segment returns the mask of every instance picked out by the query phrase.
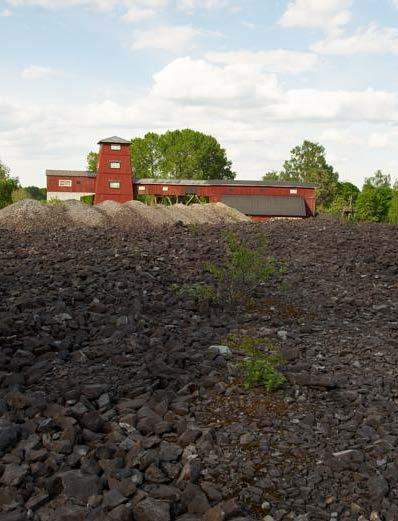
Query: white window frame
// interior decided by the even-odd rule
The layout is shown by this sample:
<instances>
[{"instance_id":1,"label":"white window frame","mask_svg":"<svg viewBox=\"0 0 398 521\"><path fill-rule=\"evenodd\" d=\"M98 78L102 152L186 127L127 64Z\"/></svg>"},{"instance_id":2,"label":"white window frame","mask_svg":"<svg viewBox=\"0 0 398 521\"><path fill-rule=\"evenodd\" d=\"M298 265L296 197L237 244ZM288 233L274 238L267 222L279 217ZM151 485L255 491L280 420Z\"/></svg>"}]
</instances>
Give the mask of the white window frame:
<instances>
[{"instance_id":1,"label":"white window frame","mask_svg":"<svg viewBox=\"0 0 398 521\"><path fill-rule=\"evenodd\" d=\"M120 169L121 167L121 162L119 161L110 161L110 168L113 169Z\"/></svg>"},{"instance_id":2,"label":"white window frame","mask_svg":"<svg viewBox=\"0 0 398 521\"><path fill-rule=\"evenodd\" d=\"M114 151L120 151L121 149L121 145L119 144L111 144L111 150Z\"/></svg>"},{"instance_id":3,"label":"white window frame","mask_svg":"<svg viewBox=\"0 0 398 521\"><path fill-rule=\"evenodd\" d=\"M72 180L68 179L59 179L58 186L61 187L72 187Z\"/></svg>"},{"instance_id":4,"label":"white window frame","mask_svg":"<svg viewBox=\"0 0 398 521\"><path fill-rule=\"evenodd\" d=\"M290 194L295 195L297 195L298 192L297 189L290 189Z\"/></svg>"},{"instance_id":5,"label":"white window frame","mask_svg":"<svg viewBox=\"0 0 398 521\"><path fill-rule=\"evenodd\" d=\"M120 189L121 184L120 181L109 181L109 188L114 189Z\"/></svg>"},{"instance_id":6,"label":"white window frame","mask_svg":"<svg viewBox=\"0 0 398 521\"><path fill-rule=\"evenodd\" d=\"M145 191L146 187L144 186L139 186L138 189L140 191Z\"/></svg>"}]
</instances>

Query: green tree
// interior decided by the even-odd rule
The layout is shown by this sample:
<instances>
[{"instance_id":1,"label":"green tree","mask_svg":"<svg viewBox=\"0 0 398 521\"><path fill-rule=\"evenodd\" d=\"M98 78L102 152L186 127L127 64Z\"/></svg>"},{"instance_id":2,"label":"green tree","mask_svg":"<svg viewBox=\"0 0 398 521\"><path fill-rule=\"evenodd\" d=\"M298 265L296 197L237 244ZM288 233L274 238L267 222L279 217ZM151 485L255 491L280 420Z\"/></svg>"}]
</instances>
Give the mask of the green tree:
<instances>
[{"instance_id":1,"label":"green tree","mask_svg":"<svg viewBox=\"0 0 398 521\"><path fill-rule=\"evenodd\" d=\"M328 207L335 198L338 186L338 180L339 176L332 166L327 163L325 155L325 148L320 144L305 140L301 146L297 146L291 150L291 158L285 162L279 175L278 179L282 181L292 181L313 183L317 185L317 202L320 207ZM272 171L272 176L276 173Z\"/></svg>"},{"instance_id":2,"label":"green tree","mask_svg":"<svg viewBox=\"0 0 398 521\"><path fill-rule=\"evenodd\" d=\"M46 188L41 188L34 186L29 186L24 188L28 193L30 197L31 198L40 201L45 201L47 196L47 192Z\"/></svg>"},{"instance_id":3,"label":"green tree","mask_svg":"<svg viewBox=\"0 0 398 521\"><path fill-rule=\"evenodd\" d=\"M265 181L272 180L280 180L280 175L278 171L273 170L268 172L263 176L263 180Z\"/></svg>"},{"instance_id":4,"label":"green tree","mask_svg":"<svg viewBox=\"0 0 398 521\"><path fill-rule=\"evenodd\" d=\"M338 182L337 186L336 195L329 207L330 212L337 215L341 215L344 209L354 207L360 191L357 186L349 182L345 181L343 182Z\"/></svg>"},{"instance_id":5,"label":"green tree","mask_svg":"<svg viewBox=\"0 0 398 521\"><path fill-rule=\"evenodd\" d=\"M365 185L369 185L376 188L391 188L391 176L388 174L383 174L382 170L377 170L372 177L368 178L365 179Z\"/></svg>"},{"instance_id":6,"label":"green tree","mask_svg":"<svg viewBox=\"0 0 398 521\"><path fill-rule=\"evenodd\" d=\"M393 224L398 224L398 182L397 182L393 189L392 196L390 203L389 211L388 216L388 221Z\"/></svg>"},{"instance_id":7,"label":"green tree","mask_svg":"<svg viewBox=\"0 0 398 521\"><path fill-rule=\"evenodd\" d=\"M236 174L231 169L231 162L227 159L225 151L214 137L189 129L169 131L159 137L159 146L162 157L160 164L161 176L165 178L188 179L234 179Z\"/></svg>"},{"instance_id":8,"label":"green tree","mask_svg":"<svg viewBox=\"0 0 398 521\"><path fill-rule=\"evenodd\" d=\"M226 152L214 137L189 129L170 131L160 135L152 132L148 133L142 138L132 138L132 164L135 177L140 178L214 179L234 179L236 174L231 170L232 164L227 158ZM95 173L98 154L90 152L87 157L87 169Z\"/></svg>"},{"instance_id":9,"label":"green tree","mask_svg":"<svg viewBox=\"0 0 398 521\"><path fill-rule=\"evenodd\" d=\"M90 151L87 156L87 170L90 172L96 172L97 169L98 153L91 151Z\"/></svg>"},{"instance_id":10,"label":"green tree","mask_svg":"<svg viewBox=\"0 0 398 521\"><path fill-rule=\"evenodd\" d=\"M360 220L374 222L387 222L389 217L390 205L393 195L393 190L391 187L391 179L389 175L385 175L379 170L371 177L366 179L362 190L357 199L355 207L356 217Z\"/></svg>"},{"instance_id":11,"label":"green tree","mask_svg":"<svg viewBox=\"0 0 398 521\"><path fill-rule=\"evenodd\" d=\"M138 178L156 178L161 177L161 171L160 167L162 158L162 154L159 145L160 136L158 134L150 132L145 135L144 138L136 138L132 139L132 146L131 150L132 156L132 161L134 176Z\"/></svg>"},{"instance_id":12,"label":"green tree","mask_svg":"<svg viewBox=\"0 0 398 521\"><path fill-rule=\"evenodd\" d=\"M12 195L13 191L20 187L18 178L11 177L9 168L5 164L0 161L0 209L12 203Z\"/></svg>"},{"instance_id":13,"label":"green tree","mask_svg":"<svg viewBox=\"0 0 398 521\"><path fill-rule=\"evenodd\" d=\"M21 188L18 188L12 192L11 197L13 203L17 203L16 202L32 198L29 193L25 188L19 187Z\"/></svg>"}]
</instances>

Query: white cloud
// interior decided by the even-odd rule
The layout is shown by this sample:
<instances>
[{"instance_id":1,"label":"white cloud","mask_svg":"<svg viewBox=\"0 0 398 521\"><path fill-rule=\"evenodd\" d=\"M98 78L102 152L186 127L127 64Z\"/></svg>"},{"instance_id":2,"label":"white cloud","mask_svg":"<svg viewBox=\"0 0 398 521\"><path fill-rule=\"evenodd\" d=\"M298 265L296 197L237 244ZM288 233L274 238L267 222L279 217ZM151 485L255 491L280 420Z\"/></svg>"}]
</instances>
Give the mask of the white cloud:
<instances>
[{"instance_id":1,"label":"white cloud","mask_svg":"<svg viewBox=\"0 0 398 521\"><path fill-rule=\"evenodd\" d=\"M134 7L129 8L125 15L124 14L123 19L127 22L138 22L151 18L155 16L156 12L154 9L150 9L136 6L132 6Z\"/></svg>"},{"instance_id":2,"label":"white cloud","mask_svg":"<svg viewBox=\"0 0 398 521\"><path fill-rule=\"evenodd\" d=\"M276 50L262 51L255 52L249 51L211 52L205 56L211 62L218 63L227 65L244 64L256 65L271 73L298 73L314 69L318 62L318 57L315 53L309 52L300 52L281 49Z\"/></svg>"},{"instance_id":3,"label":"white cloud","mask_svg":"<svg viewBox=\"0 0 398 521\"><path fill-rule=\"evenodd\" d=\"M312 49L317 52L323 54L348 55L352 54L365 53L381 54L388 53L398 54L398 29L386 27L379 27L373 24L366 28L358 28L355 33L349 36L342 36L330 37L312 46Z\"/></svg>"},{"instance_id":4,"label":"white cloud","mask_svg":"<svg viewBox=\"0 0 398 521\"><path fill-rule=\"evenodd\" d=\"M336 143L344 145L356 145L362 142L361 138L359 137L357 133L350 129L338 127L329 127L322 130L319 134L317 138L322 144L323 142L330 143Z\"/></svg>"},{"instance_id":5,"label":"white cloud","mask_svg":"<svg viewBox=\"0 0 398 521\"><path fill-rule=\"evenodd\" d=\"M236 101L240 103L252 103L255 98L276 99L279 95L278 83L275 75L261 73L255 65L239 63L234 65L218 66L203 60L195 60L189 57L174 60L153 77L155 82L151 93L158 97L179 100L206 101L210 103L218 103Z\"/></svg>"},{"instance_id":6,"label":"white cloud","mask_svg":"<svg viewBox=\"0 0 398 521\"><path fill-rule=\"evenodd\" d=\"M179 9L186 10L190 11L196 9L209 9L220 8L225 7L230 4L230 0L177 0L176 4Z\"/></svg>"},{"instance_id":7,"label":"white cloud","mask_svg":"<svg viewBox=\"0 0 398 521\"><path fill-rule=\"evenodd\" d=\"M307 121L371 121L378 122L398 120L398 95L370 89L363 91L324 91L313 89L298 89L286 91L282 103L272 107L271 111L277 118Z\"/></svg>"},{"instance_id":8,"label":"white cloud","mask_svg":"<svg viewBox=\"0 0 398 521\"><path fill-rule=\"evenodd\" d=\"M136 32L132 48L137 50L151 48L165 50L171 52L182 52L192 47L195 39L197 37L202 33L198 30L191 26L179 25L181 26L166 26L156 27Z\"/></svg>"},{"instance_id":9,"label":"white cloud","mask_svg":"<svg viewBox=\"0 0 398 521\"><path fill-rule=\"evenodd\" d=\"M395 149L397 144L398 136L398 128L393 129L382 132L373 132L369 137L368 143L371 148L381 149L388 148Z\"/></svg>"},{"instance_id":10,"label":"white cloud","mask_svg":"<svg viewBox=\"0 0 398 521\"><path fill-rule=\"evenodd\" d=\"M280 24L284 27L310 27L319 28L327 32L334 31L348 23L351 17L351 13L350 9L352 4L352 0L290 0L285 12L280 20Z\"/></svg>"},{"instance_id":11,"label":"white cloud","mask_svg":"<svg viewBox=\"0 0 398 521\"><path fill-rule=\"evenodd\" d=\"M12 11L9 9L4 9L0 11L0 17L8 17L12 15Z\"/></svg>"},{"instance_id":12,"label":"white cloud","mask_svg":"<svg viewBox=\"0 0 398 521\"><path fill-rule=\"evenodd\" d=\"M85 7L98 10L106 11L110 11L117 9L124 11L123 20L130 22L138 22L153 17L157 14L168 4L169 0L7 0L8 4L13 7L33 6L37 6L48 9L53 9L73 7Z\"/></svg>"},{"instance_id":13,"label":"white cloud","mask_svg":"<svg viewBox=\"0 0 398 521\"><path fill-rule=\"evenodd\" d=\"M23 69L21 73L21 77L25 80L37 80L49 77L54 75L55 71L50 67L34 65L30 65L30 66Z\"/></svg>"}]
</instances>

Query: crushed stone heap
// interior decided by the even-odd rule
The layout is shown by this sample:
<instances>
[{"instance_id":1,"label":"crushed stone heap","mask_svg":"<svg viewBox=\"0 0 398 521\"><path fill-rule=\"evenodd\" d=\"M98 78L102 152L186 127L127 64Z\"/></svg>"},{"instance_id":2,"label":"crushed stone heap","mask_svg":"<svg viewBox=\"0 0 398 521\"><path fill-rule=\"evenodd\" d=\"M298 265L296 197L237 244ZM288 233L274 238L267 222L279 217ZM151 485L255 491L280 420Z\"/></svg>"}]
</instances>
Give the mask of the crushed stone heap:
<instances>
[{"instance_id":1,"label":"crushed stone heap","mask_svg":"<svg viewBox=\"0 0 398 521\"><path fill-rule=\"evenodd\" d=\"M237 222L251 222L248 217L233 209L221 203L197 204L186 206L180 204L172 206L155 205L150 206L138 201L132 201L122 204L111 201L107 201L97 206L90 206L74 200L52 204L43 204L37 201L27 199L13 204L0 211L0 228L27 230L32 229L53 229L63 227L99 227L115 225L129 227L139 224L151 226L161 226L174 224L180 222L187 225L192 224L225 224Z\"/></svg>"}]
</instances>

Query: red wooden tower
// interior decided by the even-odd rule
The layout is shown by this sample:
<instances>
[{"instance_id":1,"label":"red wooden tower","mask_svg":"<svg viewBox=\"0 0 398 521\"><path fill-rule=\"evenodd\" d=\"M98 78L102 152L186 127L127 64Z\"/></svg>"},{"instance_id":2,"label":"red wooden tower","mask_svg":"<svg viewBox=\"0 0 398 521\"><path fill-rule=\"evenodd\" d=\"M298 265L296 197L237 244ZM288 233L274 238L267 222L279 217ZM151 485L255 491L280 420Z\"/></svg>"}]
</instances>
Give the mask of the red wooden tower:
<instances>
[{"instance_id":1,"label":"red wooden tower","mask_svg":"<svg viewBox=\"0 0 398 521\"><path fill-rule=\"evenodd\" d=\"M98 160L95 187L95 205L107 200L111 200L122 203L132 200L133 196L132 171L130 150L131 142L115 136L99 141L100 148Z\"/></svg>"}]
</instances>

